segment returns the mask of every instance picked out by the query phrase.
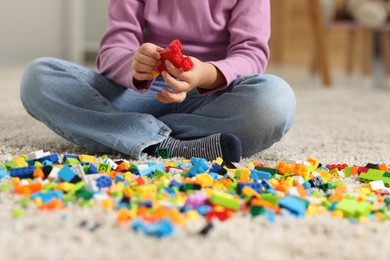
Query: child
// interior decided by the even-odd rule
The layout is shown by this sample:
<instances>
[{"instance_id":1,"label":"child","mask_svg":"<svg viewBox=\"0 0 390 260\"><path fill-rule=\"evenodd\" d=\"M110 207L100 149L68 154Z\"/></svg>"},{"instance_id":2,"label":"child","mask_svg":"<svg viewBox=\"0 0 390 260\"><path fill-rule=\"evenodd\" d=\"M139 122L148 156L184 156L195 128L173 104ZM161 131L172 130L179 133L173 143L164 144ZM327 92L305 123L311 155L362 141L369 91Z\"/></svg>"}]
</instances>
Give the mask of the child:
<instances>
[{"instance_id":1,"label":"child","mask_svg":"<svg viewBox=\"0 0 390 260\"><path fill-rule=\"evenodd\" d=\"M201 157L212 160L219 156L229 162L239 162L242 156L250 156L269 147L281 139L291 126L295 112L295 97L289 85L277 76L264 74L269 56L268 42L270 35L270 0L110 0L108 10L108 28L102 39L97 61L97 66L99 73L66 61L50 58L37 59L26 69L21 84L21 99L28 113L45 124L59 135L93 152L110 153L120 152L136 159L155 154L159 148L168 148L170 157ZM167 62L167 70L155 79L151 72L161 64L160 53L176 37L184 46L183 53L189 56L195 65L187 73Z\"/></svg>"}]
</instances>

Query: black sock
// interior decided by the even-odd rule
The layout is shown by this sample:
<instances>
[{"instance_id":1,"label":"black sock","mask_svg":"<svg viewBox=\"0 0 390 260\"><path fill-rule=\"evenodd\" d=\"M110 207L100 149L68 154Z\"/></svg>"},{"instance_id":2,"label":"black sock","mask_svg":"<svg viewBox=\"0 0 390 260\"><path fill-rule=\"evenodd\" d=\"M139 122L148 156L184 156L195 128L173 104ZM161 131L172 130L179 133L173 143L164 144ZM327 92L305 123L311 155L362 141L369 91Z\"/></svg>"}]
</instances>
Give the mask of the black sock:
<instances>
[{"instance_id":1,"label":"black sock","mask_svg":"<svg viewBox=\"0 0 390 260\"><path fill-rule=\"evenodd\" d=\"M158 149L164 148L168 149L168 157L183 157L187 159L194 157L200 157L210 161L220 157L227 162L239 162L241 158L242 152L241 142L240 142L239 138L234 135L226 133L220 133L197 139L191 140L180 140L170 137L158 144L147 148L144 151L150 155L155 156Z\"/></svg>"}]
</instances>

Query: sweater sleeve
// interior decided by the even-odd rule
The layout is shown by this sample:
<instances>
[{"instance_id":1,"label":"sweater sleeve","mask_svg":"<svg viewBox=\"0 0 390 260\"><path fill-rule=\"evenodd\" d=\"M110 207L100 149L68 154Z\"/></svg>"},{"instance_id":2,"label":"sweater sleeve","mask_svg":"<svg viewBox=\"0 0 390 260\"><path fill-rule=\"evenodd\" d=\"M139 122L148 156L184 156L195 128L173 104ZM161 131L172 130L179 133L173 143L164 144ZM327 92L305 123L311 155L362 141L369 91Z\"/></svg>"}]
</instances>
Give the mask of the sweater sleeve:
<instances>
[{"instance_id":1,"label":"sweater sleeve","mask_svg":"<svg viewBox=\"0 0 390 260\"><path fill-rule=\"evenodd\" d=\"M143 86L139 87L134 86L133 80L132 60L137 49L143 41L143 33L144 21L143 17L144 11L144 5L143 1L135 0L120 1L116 0L110 0L108 7L108 27L100 42L100 47L96 62L97 68L99 72L108 78L122 85L136 90L140 92L146 92L152 82L147 82Z\"/></svg>"},{"instance_id":2,"label":"sweater sleeve","mask_svg":"<svg viewBox=\"0 0 390 260\"><path fill-rule=\"evenodd\" d=\"M230 20L228 24L228 28L230 35L230 42L227 48L227 55L225 59L216 61L210 61L210 63L217 67L224 76L227 82L226 86L211 90L203 89L198 88L198 92L203 95L218 91L223 89L230 85L237 77L250 74L261 74L265 71L268 61L270 53L268 43L271 34L270 23L270 0L242 0L237 2L236 6L232 11Z\"/></svg>"}]
</instances>

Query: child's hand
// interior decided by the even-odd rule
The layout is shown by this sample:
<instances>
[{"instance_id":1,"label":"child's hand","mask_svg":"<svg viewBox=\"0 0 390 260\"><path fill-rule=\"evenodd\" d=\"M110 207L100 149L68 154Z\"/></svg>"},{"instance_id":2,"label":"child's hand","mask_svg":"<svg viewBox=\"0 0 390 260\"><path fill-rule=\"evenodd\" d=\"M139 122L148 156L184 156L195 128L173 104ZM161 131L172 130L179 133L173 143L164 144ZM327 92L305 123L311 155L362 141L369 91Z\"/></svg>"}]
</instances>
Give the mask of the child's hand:
<instances>
[{"instance_id":1,"label":"child's hand","mask_svg":"<svg viewBox=\"0 0 390 260\"><path fill-rule=\"evenodd\" d=\"M193 57L190 57L194 64L192 70L185 72L183 70L176 67L170 62L166 60L166 64L168 72L164 71L161 73L166 83L171 87L173 91L168 90L167 88L163 88L160 93L155 95L158 100L163 103L180 103L184 101L188 92L195 88L200 87L204 88L211 89L218 87L224 83L225 79L220 73L212 64L200 61L200 60Z\"/></svg>"},{"instance_id":2,"label":"child's hand","mask_svg":"<svg viewBox=\"0 0 390 260\"><path fill-rule=\"evenodd\" d=\"M151 71L156 69L161 63L160 59L161 57L159 53L165 49L151 43L143 43L137 50L134 56L132 65L134 72L134 79L140 81L144 81L153 80L153 76Z\"/></svg>"}]
</instances>

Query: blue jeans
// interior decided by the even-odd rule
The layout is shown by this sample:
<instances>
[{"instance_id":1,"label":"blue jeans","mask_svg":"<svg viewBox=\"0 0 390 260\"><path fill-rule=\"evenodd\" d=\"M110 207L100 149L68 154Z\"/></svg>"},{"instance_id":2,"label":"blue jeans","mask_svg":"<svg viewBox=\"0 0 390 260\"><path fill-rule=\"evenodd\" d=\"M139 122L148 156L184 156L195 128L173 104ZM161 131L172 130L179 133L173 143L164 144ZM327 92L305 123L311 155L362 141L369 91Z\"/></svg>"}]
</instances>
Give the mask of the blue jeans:
<instances>
[{"instance_id":1,"label":"blue jeans","mask_svg":"<svg viewBox=\"0 0 390 260\"><path fill-rule=\"evenodd\" d=\"M251 75L240 77L224 90L204 96L199 96L196 90L189 92L184 102L172 104L161 104L154 96L166 83L161 80L156 80L148 92L141 94L133 90L117 84L97 72L69 62L52 58L41 58L34 61L27 67L21 82L21 100L28 113L45 124L63 138L82 146L90 152L103 153L123 153L137 160L144 157L143 149L151 145L159 143L169 136L179 139L192 139L222 132L235 134L241 141L244 158L265 149L281 139L291 126L295 115L296 103L292 89L285 81L275 75Z\"/></svg>"}]
</instances>

